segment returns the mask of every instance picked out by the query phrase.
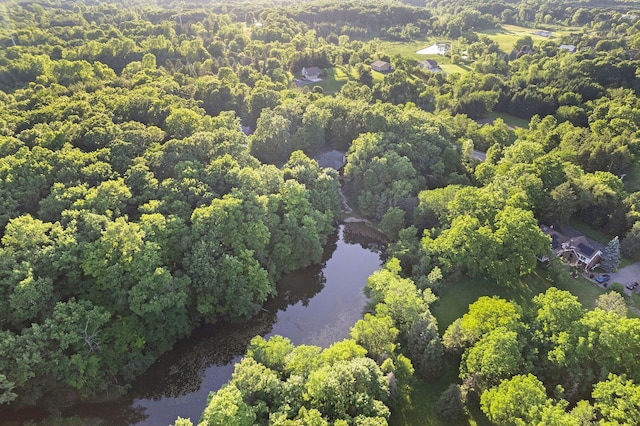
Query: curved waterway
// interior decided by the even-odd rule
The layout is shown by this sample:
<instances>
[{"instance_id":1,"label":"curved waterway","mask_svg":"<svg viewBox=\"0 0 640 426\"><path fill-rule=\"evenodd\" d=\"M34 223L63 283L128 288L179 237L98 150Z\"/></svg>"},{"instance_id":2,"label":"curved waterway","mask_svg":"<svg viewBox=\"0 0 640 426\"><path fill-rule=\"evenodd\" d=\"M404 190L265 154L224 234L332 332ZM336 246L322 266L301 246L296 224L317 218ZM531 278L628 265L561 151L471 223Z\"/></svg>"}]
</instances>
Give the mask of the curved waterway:
<instances>
[{"instance_id":1,"label":"curved waterway","mask_svg":"<svg viewBox=\"0 0 640 426\"><path fill-rule=\"evenodd\" d=\"M266 302L260 313L248 322L200 327L187 339L177 342L173 350L163 356L142 376L138 379L129 393L116 401L81 405L69 411L65 415L79 415L89 423L115 425L171 425L178 416L197 422L205 406L209 392L218 389L231 378L235 363L241 359L251 338L257 335L267 337L277 334L287 337L295 344L310 344L325 347L348 336L349 330L357 320L361 319L367 302L363 289L368 277L381 266L382 247L375 231L361 223L347 223L340 226L325 248L322 263L286 275L277 283L278 295Z\"/></svg>"}]
</instances>

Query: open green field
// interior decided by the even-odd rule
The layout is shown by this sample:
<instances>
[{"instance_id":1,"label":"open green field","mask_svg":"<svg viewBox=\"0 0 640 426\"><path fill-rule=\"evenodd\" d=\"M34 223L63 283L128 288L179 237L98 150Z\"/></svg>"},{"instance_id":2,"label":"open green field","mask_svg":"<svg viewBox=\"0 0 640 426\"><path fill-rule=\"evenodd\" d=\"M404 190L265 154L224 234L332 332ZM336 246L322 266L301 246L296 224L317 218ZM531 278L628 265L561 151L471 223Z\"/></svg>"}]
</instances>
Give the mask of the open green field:
<instances>
[{"instance_id":1,"label":"open green field","mask_svg":"<svg viewBox=\"0 0 640 426\"><path fill-rule=\"evenodd\" d=\"M497 118L501 118L505 122L507 126L511 127L512 129L521 128L525 128L525 129L529 127L529 121L506 113L496 112L489 112L486 117L492 121Z\"/></svg>"},{"instance_id":2,"label":"open green field","mask_svg":"<svg viewBox=\"0 0 640 426\"><path fill-rule=\"evenodd\" d=\"M430 42L425 40L420 40L416 41L403 42L393 41L380 41L380 50L387 53L391 56L399 55L403 57L410 58L420 61L424 60L427 56L415 53L416 51L435 43L435 41Z\"/></svg>"},{"instance_id":3,"label":"open green field","mask_svg":"<svg viewBox=\"0 0 640 426\"><path fill-rule=\"evenodd\" d=\"M559 41L563 36L567 35L573 30L578 30L570 27L560 28L561 27L543 29L537 28L528 28L515 25L503 24L497 28L479 31L478 34L485 35L496 42L502 51L510 52L518 39L530 35L534 42L537 43L548 40ZM552 32L552 36L545 37L535 34L538 31L543 31L548 30Z\"/></svg>"},{"instance_id":4,"label":"open green field","mask_svg":"<svg viewBox=\"0 0 640 426\"><path fill-rule=\"evenodd\" d=\"M320 86L325 94L330 94L338 92L344 84L351 80L355 80L357 77L354 72L349 72L346 67L334 67L326 69L327 75L323 77L322 81L308 84L302 87L308 87L310 91L314 86ZM300 74L293 77L300 78ZM295 83L292 87L296 87Z\"/></svg>"},{"instance_id":5,"label":"open green field","mask_svg":"<svg viewBox=\"0 0 640 426\"><path fill-rule=\"evenodd\" d=\"M449 57L436 54L417 54L416 51L427 47L435 43L448 40L425 39L425 40L407 42L387 41L380 42L380 50L392 56L399 55L403 57L410 58L420 62L426 59L432 59L437 61L443 71L449 74L454 73L466 74L471 69L465 64L452 64Z\"/></svg>"}]
</instances>

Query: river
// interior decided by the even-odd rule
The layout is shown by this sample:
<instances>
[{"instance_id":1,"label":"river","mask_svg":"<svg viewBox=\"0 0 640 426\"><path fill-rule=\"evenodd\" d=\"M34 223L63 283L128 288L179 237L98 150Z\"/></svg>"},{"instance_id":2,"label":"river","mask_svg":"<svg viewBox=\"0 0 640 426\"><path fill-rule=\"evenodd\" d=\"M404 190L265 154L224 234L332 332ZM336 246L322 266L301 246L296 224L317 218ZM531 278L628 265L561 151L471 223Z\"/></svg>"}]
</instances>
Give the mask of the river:
<instances>
[{"instance_id":1,"label":"river","mask_svg":"<svg viewBox=\"0 0 640 426\"><path fill-rule=\"evenodd\" d=\"M218 389L230 379L234 366L245 352L250 339L258 334L267 337L277 334L288 337L294 344L311 344L325 347L348 336L350 327L362 317L367 300L363 292L367 279L381 264L381 246L373 231L361 223L347 223L341 225L328 243L321 263L286 275L277 283L278 295L266 302L262 311L249 322L200 327L187 339L177 342L173 350L163 356L143 375L137 380L129 393L115 401L80 405L66 412L65 415L78 415L90 424L127 425L171 425L178 416L197 422L205 406L209 392Z\"/></svg>"}]
</instances>

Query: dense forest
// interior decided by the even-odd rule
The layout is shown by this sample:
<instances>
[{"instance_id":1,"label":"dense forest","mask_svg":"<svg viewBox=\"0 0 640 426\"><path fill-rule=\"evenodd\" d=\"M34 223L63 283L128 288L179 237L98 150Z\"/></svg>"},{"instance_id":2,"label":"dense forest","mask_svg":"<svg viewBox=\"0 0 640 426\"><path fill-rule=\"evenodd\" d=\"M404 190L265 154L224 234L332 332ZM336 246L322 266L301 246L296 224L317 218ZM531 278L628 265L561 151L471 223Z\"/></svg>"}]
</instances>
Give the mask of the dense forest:
<instances>
[{"instance_id":1,"label":"dense forest","mask_svg":"<svg viewBox=\"0 0 640 426\"><path fill-rule=\"evenodd\" d=\"M372 310L352 328L350 338L329 348L294 346L284 338L254 339L229 384L212 396L201 420L206 424L386 424L414 380L433 381L446 365L459 365L459 378L437 402L440 416L451 421L476 406L495 424L632 424L640 421L640 381L636 356L640 351L640 325L615 292L601 296L595 309L586 309L572 294L554 288L530 297L533 308L498 298L480 298L441 335L430 307L450 283L469 277L511 287L537 268L537 258L549 254L551 242L538 225L578 221L619 242L621 254L633 260L640 248L640 12L633 1L395 1L221 2L17 0L0 8L0 297L0 403L16 408L36 405L54 410L113 388L123 391L164 352L200 325L250 318L273 293L281 275L321 261L323 246L340 218L340 185L362 217L372 220L389 237L389 261L367 284ZM447 62L465 67L462 73L430 72L413 57L389 52L389 43L448 42ZM559 36L541 40L523 35L508 50L491 36L506 24L557 31ZM319 67L327 81L339 71L346 76L337 87L300 83L302 68ZM333 149L347 153L343 171L319 167L315 155ZM556 262L547 278L553 283L568 273ZM370 69L374 61L389 61L393 68L384 74ZM506 123L514 116L527 121L526 127ZM485 161L474 160L473 150L487 152Z\"/></svg>"}]
</instances>

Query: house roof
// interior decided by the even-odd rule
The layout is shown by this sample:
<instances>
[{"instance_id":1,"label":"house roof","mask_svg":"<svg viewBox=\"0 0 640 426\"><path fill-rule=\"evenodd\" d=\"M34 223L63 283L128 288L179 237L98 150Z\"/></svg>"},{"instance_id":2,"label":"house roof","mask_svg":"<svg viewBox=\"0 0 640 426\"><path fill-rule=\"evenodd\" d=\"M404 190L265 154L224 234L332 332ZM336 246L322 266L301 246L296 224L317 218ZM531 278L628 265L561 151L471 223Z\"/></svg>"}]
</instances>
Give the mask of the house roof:
<instances>
[{"instance_id":1,"label":"house roof","mask_svg":"<svg viewBox=\"0 0 640 426\"><path fill-rule=\"evenodd\" d=\"M571 52L574 52L577 48L575 45L561 44L559 47L560 50L567 50Z\"/></svg>"},{"instance_id":2,"label":"house roof","mask_svg":"<svg viewBox=\"0 0 640 426\"><path fill-rule=\"evenodd\" d=\"M345 156L344 152L333 150L320 154L316 159L320 167L324 168L328 167L332 168L336 170L340 170L345 164Z\"/></svg>"},{"instance_id":3,"label":"house roof","mask_svg":"<svg viewBox=\"0 0 640 426\"><path fill-rule=\"evenodd\" d=\"M319 67L315 67L315 66L313 67L303 68L303 72L307 75L320 75L322 71L321 70Z\"/></svg>"},{"instance_id":4,"label":"house roof","mask_svg":"<svg viewBox=\"0 0 640 426\"><path fill-rule=\"evenodd\" d=\"M590 257L595 253L595 249L586 245L582 243L579 243L577 246L579 250L587 256Z\"/></svg>"},{"instance_id":5,"label":"house roof","mask_svg":"<svg viewBox=\"0 0 640 426\"><path fill-rule=\"evenodd\" d=\"M378 67L378 68L387 66L391 65L389 63L381 60L377 60L370 65L373 67Z\"/></svg>"},{"instance_id":6,"label":"house roof","mask_svg":"<svg viewBox=\"0 0 640 426\"><path fill-rule=\"evenodd\" d=\"M424 65L432 68L434 67L438 67L438 65L437 61L431 59L427 59L423 61L423 63Z\"/></svg>"},{"instance_id":7,"label":"house roof","mask_svg":"<svg viewBox=\"0 0 640 426\"><path fill-rule=\"evenodd\" d=\"M588 258L593 258L598 250L590 244L585 236L579 236L571 239L570 242L571 246L584 256Z\"/></svg>"}]
</instances>

